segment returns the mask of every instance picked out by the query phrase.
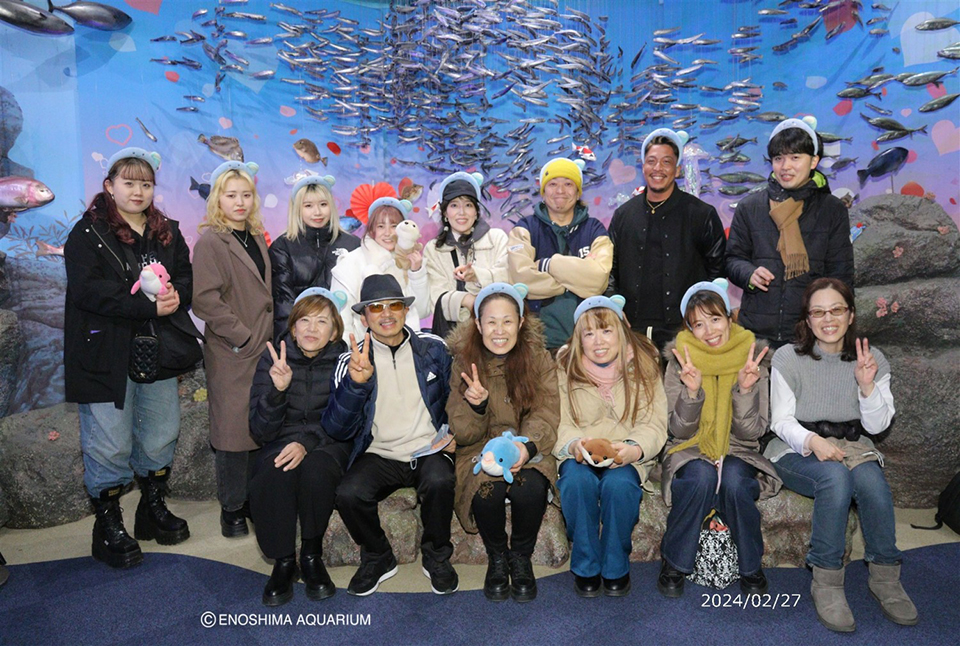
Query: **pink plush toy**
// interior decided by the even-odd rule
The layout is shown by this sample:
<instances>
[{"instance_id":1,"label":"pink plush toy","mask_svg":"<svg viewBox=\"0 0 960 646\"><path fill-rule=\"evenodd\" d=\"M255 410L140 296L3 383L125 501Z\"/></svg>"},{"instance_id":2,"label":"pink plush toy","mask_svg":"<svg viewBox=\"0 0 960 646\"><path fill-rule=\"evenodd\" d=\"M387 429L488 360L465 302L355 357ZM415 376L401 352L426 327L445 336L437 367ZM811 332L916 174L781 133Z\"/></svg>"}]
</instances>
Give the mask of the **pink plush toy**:
<instances>
[{"instance_id":1,"label":"pink plush toy","mask_svg":"<svg viewBox=\"0 0 960 646\"><path fill-rule=\"evenodd\" d=\"M142 269L140 273L140 278L136 281L131 289L131 294L135 294L140 289L152 302L156 302L156 294L165 294L167 291L166 285L170 280L170 276L163 265L160 263L151 263Z\"/></svg>"}]
</instances>

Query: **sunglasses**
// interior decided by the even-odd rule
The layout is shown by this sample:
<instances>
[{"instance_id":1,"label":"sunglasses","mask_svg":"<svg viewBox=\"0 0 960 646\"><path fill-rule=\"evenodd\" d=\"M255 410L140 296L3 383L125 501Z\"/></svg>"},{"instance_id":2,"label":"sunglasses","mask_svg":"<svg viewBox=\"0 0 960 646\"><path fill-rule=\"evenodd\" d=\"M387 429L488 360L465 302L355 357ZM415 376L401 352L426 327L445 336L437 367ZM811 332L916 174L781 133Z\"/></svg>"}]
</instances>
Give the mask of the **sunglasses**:
<instances>
[{"instance_id":1,"label":"sunglasses","mask_svg":"<svg viewBox=\"0 0 960 646\"><path fill-rule=\"evenodd\" d=\"M839 318L849 310L849 308L845 306L837 306L827 310L817 308L809 310L808 314L811 318L818 319L823 318L828 313L835 318Z\"/></svg>"},{"instance_id":2,"label":"sunglasses","mask_svg":"<svg viewBox=\"0 0 960 646\"><path fill-rule=\"evenodd\" d=\"M401 312L406 307L403 301L392 301L388 303L378 302L369 304L365 307L369 312L375 314L381 314L385 309L389 308L390 311L395 312Z\"/></svg>"}]
</instances>

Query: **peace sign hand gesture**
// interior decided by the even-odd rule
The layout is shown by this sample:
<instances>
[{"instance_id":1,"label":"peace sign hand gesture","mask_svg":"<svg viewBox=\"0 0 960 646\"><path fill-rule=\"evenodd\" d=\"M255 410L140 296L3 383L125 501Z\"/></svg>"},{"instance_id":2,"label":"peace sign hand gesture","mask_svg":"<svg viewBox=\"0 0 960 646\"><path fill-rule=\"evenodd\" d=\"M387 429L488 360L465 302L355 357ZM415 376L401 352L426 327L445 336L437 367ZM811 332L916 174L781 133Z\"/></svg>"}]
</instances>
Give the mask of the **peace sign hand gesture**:
<instances>
[{"instance_id":1,"label":"peace sign hand gesture","mask_svg":"<svg viewBox=\"0 0 960 646\"><path fill-rule=\"evenodd\" d=\"M350 333L351 352L348 369L351 380L358 384L363 384L367 382L374 373L374 368L369 358L370 340L370 335L368 331L364 337L364 344L362 352L358 347L354 334Z\"/></svg>"},{"instance_id":2,"label":"peace sign hand gesture","mask_svg":"<svg viewBox=\"0 0 960 646\"><path fill-rule=\"evenodd\" d=\"M680 381L687 387L689 396L692 399L696 398L699 392L702 382L702 374L698 368L693 364L688 348L684 345L684 358L680 355L676 348L671 349L680 366Z\"/></svg>"},{"instance_id":3,"label":"peace sign hand gesture","mask_svg":"<svg viewBox=\"0 0 960 646\"><path fill-rule=\"evenodd\" d=\"M856 339L857 363L855 370L855 377L859 385L860 390L864 397L869 397L872 393L875 385L874 381L878 370L878 365L872 352L870 351L868 339Z\"/></svg>"},{"instance_id":4,"label":"peace sign hand gesture","mask_svg":"<svg viewBox=\"0 0 960 646\"><path fill-rule=\"evenodd\" d=\"M756 343L752 343L750 347L748 357L744 366L738 373L738 381L740 392L745 394L750 392L759 379L760 373L760 363L769 350L769 346L764 348L754 359Z\"/></svg>"},{"instance_id":5,"label":"peace sign hand gesture","mask_svg":"<svg viewBox=\"0 0 960 646\"><path fill-rule=\"evenodd\" d=\"M468 402L474 406L480 406L488 399L489 393L482 385L479 378L476 364L471 364L472 368L472 378L465 373L461 372L461 376L467 386L464 397Z\"/></svg>"},{"instance_id":6,"label":"peace sign hand gesture","mask_svg":"<svg viewBox=\"0 0 960 646\"><path fill-rule=\"evenodd\" d=\"M280 352L279 356L270 342L267 342L267 348L273 360L273 364L269 372L271 378L276 389L281 392L285 391L290 385L292 378L292 371L286 362L286 350L285 341L280 341Z\"/></svg>"}]
</instances>

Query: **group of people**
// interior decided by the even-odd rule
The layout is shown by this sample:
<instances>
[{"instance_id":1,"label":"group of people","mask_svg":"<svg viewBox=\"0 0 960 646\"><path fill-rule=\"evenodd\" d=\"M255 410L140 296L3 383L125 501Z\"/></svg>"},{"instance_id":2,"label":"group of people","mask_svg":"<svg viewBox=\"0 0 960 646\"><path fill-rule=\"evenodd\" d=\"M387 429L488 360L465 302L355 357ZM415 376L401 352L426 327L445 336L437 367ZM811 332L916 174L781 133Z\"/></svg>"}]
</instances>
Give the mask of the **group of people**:
<instances>
[{"instance_id":1,"label":"group of people","mask_svg":"<svg viewBox=\"0 0 960 646\"><path fill-rule=\"evenodd\" d=\"M67 399L79 403L86 486L95 507L92 556L116 568L141 562L138 539L173 544L187 539L190 530L164 504L179 422L176 376L195 367L183 346L199 336L186 313L188 306L205 324L203 350L223 536L244 536L252 519L260 549L275 564L262 596L269 607L290 601L298 574L312 599L329 598L336 590L322 562L324 533L336 508L362 556L347 593L366 596L397 572L397 562L378 515L378 503L400 487L415 487L420 504L422 569L437 595L458 591L451 536L453 513L467 532L479 534L489 558L483 591L490 600L532 601L538 594L531 558L547 505L560 505L571 542L575 593L583 597L630 593L629 558L645 481L658 470L668 515L657 587L667 597L679 597L694 566L702 522L713 509L722 517L738 550L741 590L748 595L767 592L758 502L785 487L815 499L809 562L817 616L830 630L851 631L856 627L843 591L846 515L855 500L863 528L871 590L892 622L916 624L918 613L900 584L892 500L871 436L888 428L894 413L889 365L881 352L856 336L852 254L847 212L817 168L823 144L809 123L791 118L775 127L767 147L773 168L767 187L740 201L727 240L716 209L677 188L684 135L660 128L643 140L641 161L645 187L615 212L608 231L582 202L582 160L552 159L540 171L541 202L507 234L481 218L481 175L458 171L439 187L440 233L425 245L401 245L411 204L385 188L367 192L369 203L353 210L367 224L362 240L340 229L331 176L302 178L292 189L287 230L267 248L252 163L226 162L215 170L193 262L177 225L152 202L158 155L127 148L110 159L108 176L65 246L67 275L65 355ZM148 322L159 328L161 369L153 380L132 380L129 355ZM491 476L485 444L510 431L517 459ZM142 490L133 539L125 531L118 498L134 478ZM130 290L143 269L161 262L169 276L159 295ZM610 466L597 466L584 445L600 438L611 442ZM738 313L732 308L723 275L745 290ZM761 454L760 438L770 429L776 436ZM433 313L433 331L421 331L419 321Z\"/></svg>"}]
</instances>

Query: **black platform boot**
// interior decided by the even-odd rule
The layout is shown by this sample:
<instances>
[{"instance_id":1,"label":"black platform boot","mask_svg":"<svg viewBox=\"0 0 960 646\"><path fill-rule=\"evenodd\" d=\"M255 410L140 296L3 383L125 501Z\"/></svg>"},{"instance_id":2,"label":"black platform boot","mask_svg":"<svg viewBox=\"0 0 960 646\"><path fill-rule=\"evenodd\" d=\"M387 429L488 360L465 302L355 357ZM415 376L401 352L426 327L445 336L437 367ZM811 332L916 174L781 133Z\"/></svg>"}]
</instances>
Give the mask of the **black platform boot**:
<instances>
[{"instance_id":1,"label":"black platform boot","mask_svg":"<svg viewBox=\"0 0 960 646\"><path fill-rule=\"evenodd\" d=\"M313 600L322 600L334 596L336 589L334 584L328 574L322 560L322 537L302 540L300 555L300 564L301 578L305 584L307 597Z\"/></svg>"},{"instance_id":2,"label":"black platform boot","mask_svg":"<svg viewBox=\"0 0 960 646\"><path fill-rule=\"evenodd\" d=\"M119 498L123 488L119 486L101 492L100 497L92 499L95 510L96 519L93 530L92 555L95 559L101 561L114 568L128 568L140 564L143 559L139 544L126 532L123 522L122 511L119 505Z\"/></svg>"},{"instance_id":3,"label":"black platform boot","mask_svg":"<svg viewBox=\"0 0 960 646\"><path fill-rule=\"evenodd\" d=\"M162 545L174 545L185 541L190 534L187 522L173 514L166 506L164 498L167 492L167 482L171 468L167 467L156 471L149 471L147 477L136 476L141 489L141 498L136 513L134 537L139 540L155 540Z\"/></svg>"}]
</instances>

